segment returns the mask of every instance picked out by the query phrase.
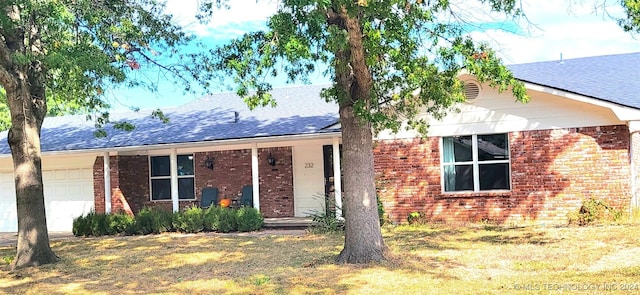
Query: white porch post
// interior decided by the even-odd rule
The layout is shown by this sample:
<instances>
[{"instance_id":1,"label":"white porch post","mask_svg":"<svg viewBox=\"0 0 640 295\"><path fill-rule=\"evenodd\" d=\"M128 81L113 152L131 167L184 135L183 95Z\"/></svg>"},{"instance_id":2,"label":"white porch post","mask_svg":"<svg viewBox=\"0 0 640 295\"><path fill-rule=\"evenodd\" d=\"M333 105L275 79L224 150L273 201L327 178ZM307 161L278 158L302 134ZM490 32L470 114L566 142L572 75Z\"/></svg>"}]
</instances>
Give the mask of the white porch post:
<instances>
[{"instance_id":1,"label":"white porch post","mask_svg":"<svg viewBox=\"0 0 640 295\"><path fill-rule=\"evenodd\" d=\"M103 152L103 168L104 188L104 192L105 214L111 213L111 207L112 207L111 203L112 191L110 179L110 157L108 152Z\"/></svg>"},{"instance_id":2,"label":"white porch post","mask_svg":"<svg viewBox=\"0 0 640 295\"><path fill-rule=\"evenodd\" d=\"M334 185L334 189L336 212L336 217L342 217L342 202L341 179L341 170L339 142L340 139L337 137L333 137L333 165Z\"/></svg>"},{"instance_id":3,"label":"white porch post","mask_svg":"<svg viewBox=\"0 0 640 295\"><path fill-rule=\"evenodd\" d=\"M258 152L257 143L253 143L252 148L252 178L253 200L253 205L259 212L260 210L259 185L259 174L258 170L259 166L258 157Z\"/></svg>"},{"instance_id":4,"label":"white porch post","mask_svg":"<svg viewBox=\"0 0 640 295\"><path fill-rule=\"evenodd\" d=\"M171 192L171 196L172 206L173 212L179 212L179 192L178 188L177 165L177 152L176 148L171 148L170 153L170 174Z\"/></svg>"}]
</instances>

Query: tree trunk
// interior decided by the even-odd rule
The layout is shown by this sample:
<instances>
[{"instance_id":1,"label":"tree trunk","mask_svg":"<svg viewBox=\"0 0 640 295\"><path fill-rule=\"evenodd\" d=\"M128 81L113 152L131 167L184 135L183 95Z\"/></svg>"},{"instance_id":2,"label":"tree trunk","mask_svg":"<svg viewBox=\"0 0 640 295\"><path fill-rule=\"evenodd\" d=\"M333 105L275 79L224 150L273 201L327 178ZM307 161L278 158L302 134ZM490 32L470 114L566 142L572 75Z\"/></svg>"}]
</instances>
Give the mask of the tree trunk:
<instances>
[{"instance_id":1,"label":"tree trunk","mask_svg":"<svg viewBox=\"0 0 640 295\"><path fill-rule=\"evenodd\" d=\"M40 131L46 112L44 89L36 80L22 81L18 82L15 89L7 89L8 102L11 113L12 126L9 131L8 142L11 149L14 166L18 225L17 254L10 268L15 269L30 266L36 266L55 262L59 260L50 247L46 219L43 186L41 164Z\"/></svg>"},{"instance_id":2,"label":"tree trunk","mask_svg":"<svg viewBox=\"0 0 640 295\"><path fill-rule=\"evenodd\" d=\"M42 47L40 29L36 21L40 19L35 11L28 12L22 11L22 6L16 4L4 5L6 16L17 25L11 29L7 28L0 33L2 36L0 46L0 84L5 89L11 118L11 126L8 133L8 143L11 150L14 167L18 226L18 235L16 256L11 265L11 269L41 265L55 262L59 259L50 248L46 219L41 163L40 130L47 111L44 82L46 69L38 58L44 55ZM15 54L25 54L31 58L29 63L16 62Z\"/></svg>"},{"instance_id":3,"label":"tree trunk","mask_svg":"<svg viewBox=\"0 0 640 295\"><path fill-rule=\"evenodd\" d=\"M343 249L337 258L337 263L363 263L376 262L384 260L385 245L382 238L378 216L373 157L373 146L371 126L355 117L352 106L340 109L340 120L342 128L343 158L345 168L344 186L345 242Z\"/></svg>"},{"instance_id":4,"label":"tree trunk","mask_svg":"<svg viewBox=\"0 0 640 295\"><path fill-rule=\"evenodd\" d=\"M356 104L368 110L371 106L372 100L371 95L373 80L369 69L365 61L365 53L362 41L363 37L359 18L350 16L343 7L328 12L329 22L337 25L348 32L348 45L335 51L334 67L336 78L336 85L343 95L338 99L342 137L343 164L345 168L343 197L344 195L345 239L344 248L336 259L336 263L362 263L377 262L385 260L385 247L381 232L377 207L373 153L373 137L371 123L356 116L354 109Z\"/></svg>"}]
</instances>

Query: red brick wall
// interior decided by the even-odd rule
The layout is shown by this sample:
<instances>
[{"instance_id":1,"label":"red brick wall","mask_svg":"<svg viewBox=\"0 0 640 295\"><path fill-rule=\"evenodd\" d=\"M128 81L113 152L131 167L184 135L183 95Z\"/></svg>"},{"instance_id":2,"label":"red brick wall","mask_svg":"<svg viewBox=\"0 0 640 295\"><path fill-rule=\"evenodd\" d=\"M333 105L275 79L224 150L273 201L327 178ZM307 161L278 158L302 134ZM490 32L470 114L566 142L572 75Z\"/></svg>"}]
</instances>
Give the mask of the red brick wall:
<instances>
[{"instance_id":1,"label":"red brick wall","mask_svg":"<svg viewBox=\"0 0 640 295\"><path fill-rule=\"evenodd\" d=\"M122 194L119 198L115 199L113 209L113 213L121 210L134 212L135 213L144 207L150 205L149 171L148 156L118 156L119 188Z\"/></svg>"},{"instance_id":2,"label":"red brick wall","mask_svg":"<svg viewBox=\"0 0 640 295\"><path fill-rule=\"evenodd\" d=\"M294 209L292 151L291 147L276 147L278 148L259 149L259 161L260 203L261 213L266 217L294 217ZM270 152L277 161L275 166L268 165L267 160Z\"/></svg>"},{"instance_id":3,"label":"red brick wall","mask_svg":"<svg viewBox=\"0 0 640 295\"><path fill-rule=\"evenodd\" d=\"M566 223L568 213L579 209L583 200L591 197L605 200L619 208L627 206L630 198L629 139L627 126L608 126L604 127L577 128L554 130L515 132L510 134L511 169L512 185L510 192L492 193L441 193L439 138L403 140L379 140L375 147L375 166L379 194L387 212L395 222L405 222L409 213L416 211L425 213L433 220L448 222L462 222L486 220L502 223Z\"/></svg>"},{"instance_id":4,"label":"red brick wall","mask_svg":"<svg viewBox=\"0 0 640 295\"><path fill-rule=\"evenodd\" d=\"M219 199L226 198L239 198L243 185L251 185L252 181L251 164L251 149L244 149L242 150L219 151L215 152L196 153L194 157L196 196L199 201L202 196L202 189L208 187L217 187L219 190ZM212 170L205 167L206 157L213 158L214 169Z\"/></svg>"},{"instance_id":5,"label":"red brick wall","mask_svg":"<svg viewBox=\"0 0 640 295\"><path fill-rule=\"evenodd\" d=\"M110 176L112 192L111 203L111 212L125 212L131 214L138 212L143 206L154 206L149 200L149 177L148 160L147 156L110 156ZM94 175L94 199L96 212L105 212L104 193L104 180L103 157L97 157L93 167Z\"/></svg>"},{"instance_id":6,"label":"red brick wall","mask_svg":"<svg viewBox=\"0 0 640 295\"><path fill-rule=\"evenodd\" d=\"M202 189L206 187L217 187L220 192L219 198L239 198L243 185L252 185L251 160L251 149L240 150L194 153L196 201L179 201L180 209L199 204L202 194ZM265 217L294 217L293 179L292 164L292 151L290 147L259 149L260 192L261 196L260 204L261 211ZM123 211L132 214L136 213L144 207L160 207L171 211L172 207L171 201L150 201L148 156L112 156L110 161L112 196L112 212ZM94 191L96 212L105 212L104 195L103 161L102 157L98 157L94 164ZM270 151L277 160L277 164L273 166L267 165L267 158ZM214 160L214 170L205 167L207 156Z\"/></svg>"}]
</instances>

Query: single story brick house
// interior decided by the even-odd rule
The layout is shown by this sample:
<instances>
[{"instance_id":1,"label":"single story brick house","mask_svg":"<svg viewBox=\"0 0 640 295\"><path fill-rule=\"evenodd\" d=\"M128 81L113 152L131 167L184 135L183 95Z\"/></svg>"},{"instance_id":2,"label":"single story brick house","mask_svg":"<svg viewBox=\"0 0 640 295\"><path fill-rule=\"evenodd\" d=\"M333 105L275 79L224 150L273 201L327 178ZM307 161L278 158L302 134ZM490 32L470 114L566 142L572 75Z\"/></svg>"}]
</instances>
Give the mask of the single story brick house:
<instances>
[{"instance_id":1,"label":"single story brick house","mask_svg":"<svg viewBox=\"0 0 640 295\"><path fill-rule=\"evenodd\" d=\"M428 137L422 138L413 132L382 133L377 136L374 151L379 196L389 217L396 222L404 222L411 211L423 212L434 220L453 222L488 220L503 223L565 223L567 214L578 209L587 198L602 199L621 209L637 205L640 142L640 52L515 65L509 67L525 85L532 100L528 104L517 103L509 92L500 93L466 75L462 75L468 100L443 119L431 121ZM165 125L145 111L111 114L114 120L127 120L137 126L131 133L108 128L108 137L94 138L94 125L82 116L45 118L42 133L43 173L48 226L51 231L69 231L72 218L91 211L135 213L144 207L164 207L173 211L200 203L204 188L218 188L220 198L238 199L243 189L251 192L253 205L267 217L302 217L324 209L327 194L340 203L341 187L339 147L341 136L336 104L326 102L319 97L322 85L277 88L272 92L279 106L248 110L243 101L231 93L214 94L178 107L163 110L171 121ZM0 232L15 231L17 227L12 166L6 131L0 134Z\"/></svg>"}]
</instances>

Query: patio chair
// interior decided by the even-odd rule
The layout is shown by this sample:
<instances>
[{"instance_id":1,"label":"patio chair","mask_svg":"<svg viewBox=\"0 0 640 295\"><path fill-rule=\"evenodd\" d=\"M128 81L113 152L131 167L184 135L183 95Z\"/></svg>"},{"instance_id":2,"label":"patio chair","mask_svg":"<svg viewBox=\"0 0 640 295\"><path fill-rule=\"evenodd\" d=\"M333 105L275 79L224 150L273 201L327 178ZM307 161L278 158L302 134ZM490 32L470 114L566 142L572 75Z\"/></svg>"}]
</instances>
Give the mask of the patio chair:
<instances>
[{"instance_id":1,"label":"patio chair","mask_svg":"<svg viewBox=\"0 0 640 295\"><path fill-rule=\"evenodd\" d=\"M253 190L251 185L244 185L242 189L240 201L240 206L254 207L253 206Z\"/></svg>"},{"instance_id":2,"label":"patio chair","mask_svg":"<svg viewBox=\"0 0 640 295\"><path fill-rule=\"evenodd\" d=\"M201 206L203 208L207 208L213 205L214 206L218 204L218 195L219 191L218 188L211 187L207 187L202 189Z\"/></svg>"}]
</instances>

